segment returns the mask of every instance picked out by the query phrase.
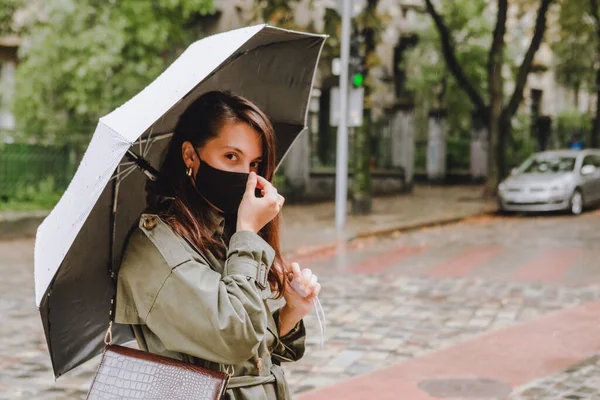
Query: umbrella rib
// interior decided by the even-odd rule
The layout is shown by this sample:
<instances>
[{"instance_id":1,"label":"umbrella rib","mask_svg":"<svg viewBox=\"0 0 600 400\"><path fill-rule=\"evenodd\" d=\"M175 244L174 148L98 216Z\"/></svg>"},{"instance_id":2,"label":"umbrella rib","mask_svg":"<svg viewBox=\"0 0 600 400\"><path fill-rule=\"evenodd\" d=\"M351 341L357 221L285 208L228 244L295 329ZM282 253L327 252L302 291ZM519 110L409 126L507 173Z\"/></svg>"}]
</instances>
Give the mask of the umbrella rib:
<instances>
[{"instance_id":1,"label":"umbrella rib","mask_svg":"<svg viewBox=\"0 0 600 400\"><path fill-rule=\"evenodd\" d=\"M147 138L147 142L145 148L142 150L141 146L140 148L140 152L144 157L147 153L148 149L150 146L150 144L154 128L154 125L152 125L152 126L149 133ZM142 143L140 140L140 147Z\"/></svg>"},{"instance_id":2,"label":"umbrella rib","mask_svg":"<svg viewBox=\"0 0 600 400\"><path fill-rule=\"evenodd\" d=\"M150 150L151 150L152 146L158 139L153 139L152 141L148 140L143 155L142 153L142 157L146 157Z\"/></svg>"},{"instance_id":3,"label":"umbrella rib","mask_svg":"<svg viewBox=\"0 0 600 400\"><path fill-rule=\"evenodd\" d=\"M128 168L121 171L111 177L110 180L117 179L118 181L122 180L127 176L134 170L138 167L135 165L133 165L129 167Z\"/></svg>"},{"instance_id":4,"label":"umbrella rib","mask_svg":"<svg viewBox=\"0 0 600 400\"><path fill-rule=\"evenodd\" d=\"M119 177L118 180L119 183L128 177L131 173L137 169L137 166L132 166L134 167L130 167L130 168L123 172L122 177Z\"/></svg>"}]
</instances>

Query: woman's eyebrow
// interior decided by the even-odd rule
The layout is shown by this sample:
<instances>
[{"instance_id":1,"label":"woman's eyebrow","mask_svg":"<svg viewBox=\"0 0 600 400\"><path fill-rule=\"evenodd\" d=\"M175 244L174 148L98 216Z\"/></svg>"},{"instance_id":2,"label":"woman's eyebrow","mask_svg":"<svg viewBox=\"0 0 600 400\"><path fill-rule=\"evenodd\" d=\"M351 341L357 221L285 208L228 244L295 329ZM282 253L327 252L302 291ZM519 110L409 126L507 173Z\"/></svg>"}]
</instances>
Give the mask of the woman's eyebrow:
<instances>
[{"instance_id":1,"label":"woman's eyebrow","mask_svg":"<svg viewBox=\"0 0 600 400\"><path fill-rule=\"evenodd\" d=\"M236 147L227 145L223 147L231 149L233 150L243 155L244 155L244 152L240 149Z\"/></svg>"},{"instance_id":2,"label":"woman's eyebrow","mask_svg":"<svg viewBox=\"0 0 600 400\"><path fill-rule=\"evenodd\" d=\"M236 151L242 155L245 155L245 153L240 149L234 146L227 145L223 147ZM257 157L256 156L255 160L262 160L262 155Z\"/></svg>"}]
</instances>

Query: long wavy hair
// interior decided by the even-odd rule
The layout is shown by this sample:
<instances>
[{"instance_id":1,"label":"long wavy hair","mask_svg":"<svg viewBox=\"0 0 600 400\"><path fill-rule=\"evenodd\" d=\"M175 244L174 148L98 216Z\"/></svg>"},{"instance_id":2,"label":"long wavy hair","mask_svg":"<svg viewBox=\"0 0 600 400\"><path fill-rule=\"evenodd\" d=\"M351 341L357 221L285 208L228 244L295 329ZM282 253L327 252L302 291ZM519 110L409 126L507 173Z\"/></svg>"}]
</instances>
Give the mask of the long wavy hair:
<instances>
[{"instance_id":1,"label":"long wavy hair","mask_svg":"<svg viewBox=\"0 0 600 400\"><path fill-rule=\"evenodd\" d=\"M186 167L182 155L182 144L188 140L196 148L201 148L210 140L217 137L222 127L227 123L246 123L260 134L262 141L263 154L258 173L272 183L276 165L276 140L273 127L267 116L253 103L241 96L228 92L212 91L204 94L192 103L180 117L174 131L170 144L162 161L157 181L149 183L147 188L149 209L158 214L172 229L195 245L200 252L208 251L221 258L226 258L226 251L221 241L212 237L212 215L215 211L211 207L198 193L186 173ZM287 268L280 251L279 227L279 215L257 233L275 250L275 263L279 264L283 270L281 275L271 268L268 275L268 280L276 298L280 298L284 292L286 284Z\"/></svg>"}]
</instances>

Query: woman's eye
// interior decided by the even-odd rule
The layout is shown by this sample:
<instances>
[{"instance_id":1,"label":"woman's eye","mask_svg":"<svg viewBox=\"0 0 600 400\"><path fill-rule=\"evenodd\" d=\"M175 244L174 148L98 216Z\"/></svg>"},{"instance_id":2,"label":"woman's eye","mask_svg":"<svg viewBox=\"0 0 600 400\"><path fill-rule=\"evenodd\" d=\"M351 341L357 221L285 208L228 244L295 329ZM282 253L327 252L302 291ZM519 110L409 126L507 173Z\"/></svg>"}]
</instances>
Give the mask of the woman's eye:
<instances>
[{"instance_id":1,"label":"woman's eye","mask_svg":"<svg viewBox=\"0 0 600 400\"><path fill-rule=\"evenodd\" d=\"M256 161L258 162L252 162L250 165L251 168L258 168L260 166L260 162Z\"/></svg>"},{"instance_id":2,"label":"woman's eye","mask_svg":"<svg viewBox=\"0 0 600 400\"><path fill-rule=\"evenodd\" d=\"M232 161L237 161L238 159L237 155L233 154L227 154L226 157L227 158Z\"/></svg>"}]
</instances>

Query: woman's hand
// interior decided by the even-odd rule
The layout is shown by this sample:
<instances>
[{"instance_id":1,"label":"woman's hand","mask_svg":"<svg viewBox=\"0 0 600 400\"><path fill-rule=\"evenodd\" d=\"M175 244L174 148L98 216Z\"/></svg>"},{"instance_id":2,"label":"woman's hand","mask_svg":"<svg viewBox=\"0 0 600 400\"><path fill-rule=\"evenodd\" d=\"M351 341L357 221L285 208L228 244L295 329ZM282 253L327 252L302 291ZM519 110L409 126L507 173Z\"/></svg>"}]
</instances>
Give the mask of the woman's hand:
<instances>
[{"instance_id":1,"label":"woman's hand","mask_svg":"<svg viewBox=\"0 0 600 400\"><path fill-rule=\"evenodd\" d=\"M294 279L298 282L300 288L308 296L304 297L295 291L291 284L286 285L286 289L283 294L286 304L281 308L279 316L280 336L283 336L292 330L300 320L310 313L313 307L313 299L318 296L321 289L317 276L309 269L305 269L301 270L298 263L292 263L290 272L289 273L288 282ZM280 274L282 269L278 268Z\"/></svg>"},{"instance_id":2,"label":"woman's hand","mask_svg":"<svg viewBox=\"0 0 600 400\"><path fill-rule=\"evenodd\" d=\"M238 210L237 231L246 230L257 233L268 223L278 215L285 201L283 197L279 195L275 187L268 181L254 172L250 172L245 193ZM258 186L262 191L264 197L255 197L255 190Z\"/></svg>"}]
</instances>

